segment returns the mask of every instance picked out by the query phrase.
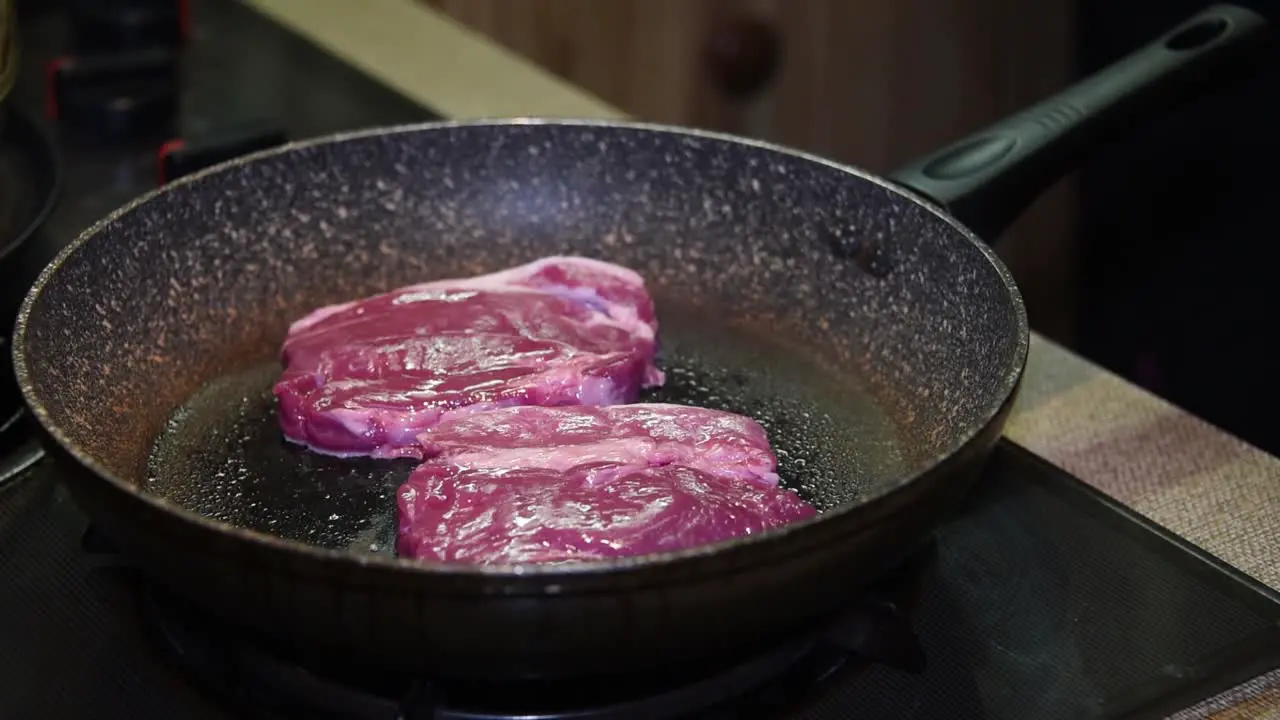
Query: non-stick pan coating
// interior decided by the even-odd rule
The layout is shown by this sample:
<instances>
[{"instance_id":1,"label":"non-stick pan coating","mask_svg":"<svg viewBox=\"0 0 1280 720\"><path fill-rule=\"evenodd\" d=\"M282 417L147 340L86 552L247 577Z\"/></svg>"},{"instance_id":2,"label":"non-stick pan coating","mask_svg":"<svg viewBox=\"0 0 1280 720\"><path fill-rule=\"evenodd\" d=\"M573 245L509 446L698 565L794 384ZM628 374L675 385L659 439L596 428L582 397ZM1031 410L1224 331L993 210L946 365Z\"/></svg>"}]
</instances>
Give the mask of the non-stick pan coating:
<instances>
[{"instance_id":1,"label":"non-stick pan coating","mask_svg":"<svg viewBox=\"0 0 1280 720\"><path fill-rule=\"evenodd\" d=\"M498 124L362 135L266 156L177 186L97 226L94 239L61 260L58 280L43 287L30 311L26 341L45 362L28 370L42 404L58 428L107 471L136 485L145 479L149 449L173 411L207 381L275 360L287 323L315 307L426 279L492 271L553 253L581 254L621 263L642 273L660 298L679 298L678 312L701 307L708 321L748 328L829 366L821 383L841 374L877 393L918 459L913 470L946 453L986 423L1006 397L1024 347L1022 307L1002 266L977 242L956 242L957 228L891 190L824 162L689 133L654 133L622 126ZM680 317L667 314L660 320L678 329Z\"/></svg>"},{"instance_id":2,"label":"non-stick pan coating","mask_svg":"<svg viewBox=\"0 0 1280 720\"><path fill-rule=\"evenodd\" d=\"M870 178L815 158L725 137L635 125L512 122L429 126L357 134L269 152L177 183L125 209L91 229L43 275L20 320L17 366L29 403L64 453L87 469L72 475L71 488L103 529L160 580L232 620L305 648L326 648L367 661L469 674L624 672L702 653L752 648L832 610L924 536L963 492L975 462L994 441L1026 358L1027 322L1013 282L989 250L940 213ZM426 567L369 554L387 543L396 470L306 456L278 440L265 390L288 322L317 306L424 280L496 270L551 254L580 254L620 263L641 272L659 300L665 358L677 397L761 415L786 454L784 472L827 511L819 520L712 548L577 569ZM149 485L180 503L304 542L233 530L135 490ZM254 512L235 492L258 493L258 502L296 501L287 512ZM346 498L323 497L321 481Z\"/></svg>"}]
</instances>

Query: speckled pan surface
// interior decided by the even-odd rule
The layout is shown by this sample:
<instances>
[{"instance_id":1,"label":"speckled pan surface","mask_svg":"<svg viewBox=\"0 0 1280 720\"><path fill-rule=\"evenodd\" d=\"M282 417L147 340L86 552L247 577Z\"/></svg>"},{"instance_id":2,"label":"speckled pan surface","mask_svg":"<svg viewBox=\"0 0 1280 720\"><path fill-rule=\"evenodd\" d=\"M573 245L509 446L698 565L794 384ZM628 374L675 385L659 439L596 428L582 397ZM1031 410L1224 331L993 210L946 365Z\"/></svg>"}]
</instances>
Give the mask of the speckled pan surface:
<instances>
[{"instance_id":1,"label":"speckled pan surface","mask_svg":"<svg viewBox=\"0 0 1280 720\"><path fill-rule=\"evenodd\" d=\"M629 124L510 121L416 126L342 136L263 153L181 181L123 209L86 232L42 274L19 316L14 359L26 399L65 457L94 472L68 472L71 491L107 534L168 585L223 616L300 647L354 654L371 662L475 674L584 674L651 668L680 653L742 650L827 614L928 534L962 496L1007 414L1026 358L1028 335L1022 302L1006 271L980 242L930 208L854 171L782 149L700 133ZM422 280L491 271L551 254L580 254L624 264L644 274L658 302L663 355L674 389L665 397L745 412L762 421L784 457L779 473L825 511L820 517L762 534L663 555L557 567L425 565L385 557L383 530L393 513L394 468L319 467L313 455L287 448L272 425L270 399L262 396L288 323L314 307Z\"/></svg>"},{"instance_id":2,"label":"speckled pan surface","mask_svg":"<svg viewBox=\"0 0 1280 720\"><path fill-rule=\"evenodd\" d=\"M724 313L723 320L786 335L840 371L862 373L883 391L903 429L924 455L940 455L986 423L1006 398L1020 371L1027 344L1024 312L1005 270L985 248L927 209L844 168L810 158L714 136L617 124L511 122L430 125L350 135L274 151L186 180L125 209L91 229L44 274L24 306L17 365L41 420L109 472L131 481L140 480L140 459L170 412L204 381L274 355L287 323L312 307L426 279L484 272L554 253L580 254L617 262L641 271L657 295Z\"/></svg>"},{"instance_id":3,"label":"speckled pan surface","mask_svg":"<svg viewBox=\"0 0 1280 720\"><path fill-rule=\"evenodd\" d=\"M273 360L288 323L313 307L427 279L486 272L557 252L598 257L640 270L656 295L667 326L693 312L707 328L721 322L795 351L821 368L814 385L858 384L889 418L902 457L862 471L857 490L821 493L842 501L879 495L936 462L986 425L1009 397L1025 359L1027 332L1022 304L1006 272L990 252L937 214L868 178L818 159L719 136L638 125L525 121L428 125L341 136L272 151L184 181L124 209L91 229L41 277L23 310L16 362L29 400L47 429L96 468L135 485L144 481L149 448L175 409L207 381Z\"/></svg>"}]
</instances>

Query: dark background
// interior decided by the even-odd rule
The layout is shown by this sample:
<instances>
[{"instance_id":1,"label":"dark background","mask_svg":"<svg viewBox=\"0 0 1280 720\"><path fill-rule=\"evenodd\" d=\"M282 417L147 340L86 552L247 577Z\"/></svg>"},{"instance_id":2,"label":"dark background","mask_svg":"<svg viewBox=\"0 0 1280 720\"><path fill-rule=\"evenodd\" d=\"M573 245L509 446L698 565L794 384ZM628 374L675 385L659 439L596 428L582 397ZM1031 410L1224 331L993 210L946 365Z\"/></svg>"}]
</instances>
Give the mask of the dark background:
<instances>
[{"instance_id":1,"label":"dark background","mask_svg":"<svg viewBox=\"0 0 1280 720\"><path fill-rule=\"evenodd\" d=\"M1080 301L1076 349L1087 357L1274 454L1280 452L1280 424L1273 417L1280 394L1275 377L1280 367L1269 346L1280 307L1280 279L1274 214L1280 205L1280 144L1276 141L1280 120L1280 39L1274 33L1264 61L1251 74L1097 157L1080 175ZM1079 7L1079 72L1094 71L1206 5L1199 0L1083 0ZM1275 22L1280 16L1280 1L1238 3L1259 10Z\"/></svg>"}]
</instances>

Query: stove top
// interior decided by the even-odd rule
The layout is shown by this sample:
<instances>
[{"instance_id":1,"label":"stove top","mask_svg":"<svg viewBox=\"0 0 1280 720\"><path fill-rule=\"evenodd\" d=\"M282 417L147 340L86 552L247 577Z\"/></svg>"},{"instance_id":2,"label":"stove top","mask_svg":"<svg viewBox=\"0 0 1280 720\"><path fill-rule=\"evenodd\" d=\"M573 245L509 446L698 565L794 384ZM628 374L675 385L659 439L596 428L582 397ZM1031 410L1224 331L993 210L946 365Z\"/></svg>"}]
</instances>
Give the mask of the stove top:
<instances>
[{"instance_id":1,"label":"stove top","mask_svg":"<svg viewBox=\"0 0 1280 720\"><path fill-rule=\"evenodd\" d=\"M234 0L42 0L20 4L21 73L13 97L20 112L46 119L56 107L58 119L53 125L64 162L64 181L57 208L38 239L32 254L49 257L86 227L138 195L158 186L162 150L185 146L185 157L204 154L203 163L287 139L295 140L364 127L439 119L437 115L383 86ZM126 38L138 33L151 8L168 8L172 18L157 10L155 22L187 20L189 38L181 50L157 51L148 43L104 56L100 48L83 55L75 34L83 12L100 24L111 6L128 18L115 31ZM202 164L187 160L177 163L188 173Z\"/></svg>"},{"instance_id":2,"label":"stove top","mask_svg":"<svg viewBox=\"0 0 1280 720\"><path fill-rule=\"evenodd\" d=\"M487 683L368 673L357 667L316 666L280 651L248 642L163 592L133 580L143 623L157 643L199 687L249 714L271 717L377 720L385 718L432 718L436 720L498 720L515 717L527 720L626 718L661 720L692 717L715 718L767 717L788 709L792 703L836 673L851 673L876 661L914 674L924 670L924 653L909 624L926 570L937 555L932 543L832 622L813 634L718 668L592 682L538 681Z\"/></svg>"},{"instance_id":3,"label":"stove top","mask_svg":"<svg viewBox=\"0 0 1280 720\"><path fill-rule=\"evenodd\" d=\"M1280 665L1280 597L1011 443L1001 444L969 503L922 554L843 617L839 625L769 653L694 677L637 679L626 687L460 687L421 678L364 678L350 668L315 668L270 648L254 646L145 585L95 535L58 483L59 467L41 456L26 419L4 416L0 428L0 718L352 718L613 717L930 718L1076 718L1161 717ZM39 233L23 246L21 277L5 264L5 286L27 277L86 226L158 183L243 152L333 131L430 119L433 115L233 0L134 0L45 2L20 2L23 71L11 103L23 118L44 118L62 153L62 198Z\"/></svg>"},{"instance_id":4,"label":"stove top","mask_svg":"<svg viewBox=\"0 0 1280 720\"><path fill-rule=\"evenodd\" d=\"M58 467L45 461L0 489L0 548L6 576L0 594L0 717L132 718L490 718L514 711L512 697L537 699L520 710L523 717L663 717L666 709L690 702L673 692L711 693L726 704L699 708L696 717L841 718L1156 718L1178 710L1280 665L1280 604L1274 594L1143 520L1017 446L1003 442L968 505L937 537L931 555L907 574L920 590L908 592L907 635L849 641L850 635L886 627L867 620L867 607L854 609L838 643L822 636L707 676L652 688L652 694L611 694L598 687L522 694L520 687L458 689L400 678L369 679L318 672L220 633L175 603L149 590L113 555L84 542L88 523L57 483ZM876 663L848 654L848 646L881 647ZM596 698L610 713L581 703Z\"/></svg>"}]
</instances>

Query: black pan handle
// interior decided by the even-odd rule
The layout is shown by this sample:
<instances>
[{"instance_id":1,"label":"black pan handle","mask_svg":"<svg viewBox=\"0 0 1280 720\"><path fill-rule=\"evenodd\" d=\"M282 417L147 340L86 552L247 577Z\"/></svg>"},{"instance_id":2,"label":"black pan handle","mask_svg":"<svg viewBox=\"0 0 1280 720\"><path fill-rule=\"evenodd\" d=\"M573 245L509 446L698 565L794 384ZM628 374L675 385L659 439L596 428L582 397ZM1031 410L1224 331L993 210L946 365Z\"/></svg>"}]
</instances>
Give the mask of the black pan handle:
<instances>
[{"instance_id":1,"label":"black pan handle","mask_svg":"<svg viewBox=\"0 0 1280 720\"><path fill-rule=\"evenodd\" d=\"M990 243L1050 185L1080 163L1082 153L1134 126L1156 118L1204 88L1205 80L1222 79L1218 72L1222 66L1260 45L1268 24L1262 17L1243 7L1221 4L1206 9L1151 44L1056 95L898 170L889 178L933 200Z\"/></svg>"}]
</instances>

